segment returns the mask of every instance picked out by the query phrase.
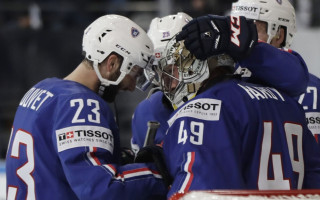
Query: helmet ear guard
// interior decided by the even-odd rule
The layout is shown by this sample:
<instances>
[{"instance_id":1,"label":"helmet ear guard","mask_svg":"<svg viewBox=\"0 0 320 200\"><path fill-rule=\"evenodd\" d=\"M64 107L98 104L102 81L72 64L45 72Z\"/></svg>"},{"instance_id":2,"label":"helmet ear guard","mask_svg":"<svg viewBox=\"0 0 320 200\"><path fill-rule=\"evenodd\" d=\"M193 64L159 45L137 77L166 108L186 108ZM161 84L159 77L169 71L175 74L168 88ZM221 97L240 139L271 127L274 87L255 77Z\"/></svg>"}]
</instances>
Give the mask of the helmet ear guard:
<instances>
[{"instance_id":1,"label":"helmet ear guard","mask_svg":"<svg viewBox=\"0 0 320 200\"><path fill-rule=\"evenodd\" d=\"M282 44L284 48L289 48L293 40L293 38L296 32L296 21L295 10L291 3L287 0L275 1L277 0L239 0L232 5L231 15L238 16L244 16L249 19L258 20L262 21L267 23L267 30L268 38L267 43L270 43L271 41L276 35L279 29L282 27L285 29L285 40L283 44Z\"/></svg>"}]
</instances>

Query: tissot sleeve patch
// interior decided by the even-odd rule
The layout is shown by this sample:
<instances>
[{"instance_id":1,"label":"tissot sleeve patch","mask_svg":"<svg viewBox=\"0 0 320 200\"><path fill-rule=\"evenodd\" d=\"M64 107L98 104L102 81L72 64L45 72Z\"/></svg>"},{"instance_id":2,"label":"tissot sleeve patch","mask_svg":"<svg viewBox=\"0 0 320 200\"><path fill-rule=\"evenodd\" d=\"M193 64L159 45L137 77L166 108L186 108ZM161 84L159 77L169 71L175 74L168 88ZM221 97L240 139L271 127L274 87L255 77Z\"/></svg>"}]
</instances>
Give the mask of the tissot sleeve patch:
<instances>
[{"instance_id":1,"label":"tissot sleeve patch","mask_svg":"<svg viewBox=\"0 0 320 200\"><path fill-rule=\"evenodd\" d=\"M186 104L171 117L168 122L169 126L171 126L176 119L183 117L190 117L208 121L218 121L220 116L221 104L221 100L204 98L202 99L198 99L190 102Z\"/></svg>"},{"instance_id":2,"label":"tissot sleeve patch","mask_svg":"<svg viewBox=\"0 0 320 200\"><path fill-rule=\"evenodd\" d=\"M95 126L73 126L71 127L64 128L62 129L56 130L56 136L58 152L77 147L99 147L107 150L113 153L114 143L114 139L111 130L103 127Z\"/></svg>"},{"instance_id":3,"label":"tissot sleeve patch","mask_svg":"<svg viewBox=\"0 0 320 200\"><path fill-rule=\"evenodd\" d=\"M320 112L306 112L305 115L306 115L306 119L308 123L308 127L311 132L315 135L315 134L319 134L320 132Z\"/></svg>"}]
</instances>

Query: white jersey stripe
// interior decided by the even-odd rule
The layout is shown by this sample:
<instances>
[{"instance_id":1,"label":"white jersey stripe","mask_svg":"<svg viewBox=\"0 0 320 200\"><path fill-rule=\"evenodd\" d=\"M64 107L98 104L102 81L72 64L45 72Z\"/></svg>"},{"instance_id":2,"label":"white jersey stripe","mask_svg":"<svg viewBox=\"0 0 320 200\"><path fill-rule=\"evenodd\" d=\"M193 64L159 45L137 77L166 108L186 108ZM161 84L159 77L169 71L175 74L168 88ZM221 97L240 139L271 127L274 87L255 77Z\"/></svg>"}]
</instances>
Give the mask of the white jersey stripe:
<instances>
[{"instance_id":1,"label":"white jersey stripe","mask_svg":"<svg viewBox=\"0 0 320 200\"><path fill-rule=\"evenodd\" d=\"M106 165L102 165L109 170L113 175L114 177L116 173L116 170L113 165L109 164L104 164Z\"/></svg>"},{"instance_id":2,"label":"white jersey stripe","mask_svg":"<svg viewBox=\"0 0 320 200\"><path fill-rule=\"evenodd\" d=\"M161 174L155 173L151 171L147 168L142 168L140 169L128 171L123 172L123 174L117 176L116 179L130 178L142 176L147 175L152 175L157 178L162 178Z\"/></svg>"}]
</instances>

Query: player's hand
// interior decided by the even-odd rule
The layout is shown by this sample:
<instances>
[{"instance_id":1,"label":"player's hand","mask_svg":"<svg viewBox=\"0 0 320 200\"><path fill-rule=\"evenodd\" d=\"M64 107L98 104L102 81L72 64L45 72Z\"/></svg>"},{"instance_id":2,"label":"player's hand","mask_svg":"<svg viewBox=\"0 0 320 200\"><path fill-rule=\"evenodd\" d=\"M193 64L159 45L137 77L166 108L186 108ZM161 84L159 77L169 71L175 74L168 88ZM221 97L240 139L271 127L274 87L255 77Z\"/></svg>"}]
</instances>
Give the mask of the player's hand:
<instances>
[{"instance_id":1,"label":"player's hand","mask_svg":"<svg viewBox=\"0 0 320 200\"><path fill-rule=\"evenodd\" d=\"M135 163L146 163L151 162L155 163L155 164L161 175L167 187L169 188L173 181L172 177L170 175L165 163L162 146L161 147L157 145L148 145L150 146L143 147L137 154L135 159Z\"/></svg>"},{"instance_id":2,"label":"player's hand","mask_svg":"<svg viewBox=\"0 0 320 200\"><path fill-rule=\"evenodd\" d=\"M208 15L195 18L185 25L180 33L176 37L176 41L184 40L184 43L187 49L199 59L204 60L211 56L223 53L227 53L236 60L240 60L249 55L254 46L257 42L257 32L256 27L253 20L248 20L242 16L238 17L232 16L223 16Z\"/></svg>"},{"instance_id":3,"label":"player's hand","mask_svg":"<svg viewBox=\"0 0 320 200\"><path fill-rule=\"evenodd\" d=\"M134 162L135 155L133 151L131 149L123 147L122 149L121 147L121 153L120 164L122 165L129 164Z\"/></svg>"}]
</instances>

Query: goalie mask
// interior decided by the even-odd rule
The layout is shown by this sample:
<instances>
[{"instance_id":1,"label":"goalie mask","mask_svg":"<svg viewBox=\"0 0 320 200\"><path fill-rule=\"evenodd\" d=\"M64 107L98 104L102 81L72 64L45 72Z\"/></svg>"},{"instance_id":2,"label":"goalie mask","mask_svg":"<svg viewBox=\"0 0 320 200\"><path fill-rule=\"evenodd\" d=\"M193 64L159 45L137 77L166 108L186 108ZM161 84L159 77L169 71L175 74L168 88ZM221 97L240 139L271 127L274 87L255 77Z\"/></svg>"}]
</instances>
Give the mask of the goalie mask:
<instances>
[{"instance_id":1,"label":"goalie mask","mask_svg":"<svg viewBox=\"0 0 320 200\"><path fill-rule=\"evenodd\" d=\"M149 81L149 86L152 82L154 85L159 86L159 78L155 72L155 69L158 63L167 44L172 37L182 30L182 27L192 20L192 17L183 12L179 12L174 15L170 15L160 18L157 17L152 20L148 31L148 35L152 41L154 46L154 60L153 65L148 65L153 67L151 68L145 68L144 72L147 80Z\"/></svg>"},{"instance_id":2,"label":"goalie mask","mask_svg":"<svg viewBox=\"0 0 320 200\"><path fill-rule=\"evenodd\" d=\"M162 57L159 62L158 72L160 79L160 85L163 92L166 97L170 100L172 105L174 109L176 109L186 102L194 97L199 89L201 85L201 83L209 77L209 70L208 65L206 60L204 61L199 60L185 48L183 41L176 42L175 36L168 43L165 49Z\"/></svg>"},{"instance_id":3,"label":"goalie mask","mask_svg":"<svg viewBox=\"0 0 320 200\"><path fill-rule=\"evenodd\" d=\"M287 0L240 0L232 5L231 15L238 16L244 16L249 19L258 20L262 21L267 23L267 30L268 38L267 43L270 43L277 33L280 27L284 27L286 32L284 46L285 48L289 48L292 42L294 36L296 32L296 23L295 10L291 3Z\"/></svg>"},{"instance_id":4,"label":"goalie mask","mask_svg":"<svg viewBox=\"0 0 320 200\"><path fill-rule=\"evenodd\" d=\"M99 93L102 97L106 86L117 85L122 81L124 77L136 68L140 69L140 72L149 65L151 64L153 55L153 44L143 29L131 20L125 17L117 15L105 15L96 20L85 29L84 33L82 46L85 57L93 63L93 67L101 83L101 84ZM120 69L119 76L114 80L108 80L101 75L98 65L104 61L111 53L115 53L121 56L123 59ZM135 75L137 82L136 88L141 88L139 78L143 77L143 73L136 73ZM141 74L141 76L137 78L137 74Z\"/></svg>"}]
</instances>

